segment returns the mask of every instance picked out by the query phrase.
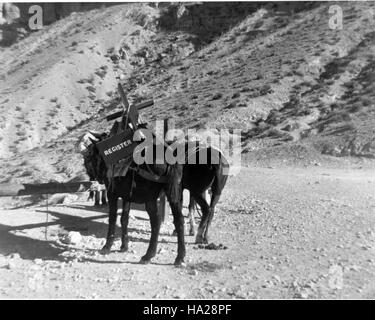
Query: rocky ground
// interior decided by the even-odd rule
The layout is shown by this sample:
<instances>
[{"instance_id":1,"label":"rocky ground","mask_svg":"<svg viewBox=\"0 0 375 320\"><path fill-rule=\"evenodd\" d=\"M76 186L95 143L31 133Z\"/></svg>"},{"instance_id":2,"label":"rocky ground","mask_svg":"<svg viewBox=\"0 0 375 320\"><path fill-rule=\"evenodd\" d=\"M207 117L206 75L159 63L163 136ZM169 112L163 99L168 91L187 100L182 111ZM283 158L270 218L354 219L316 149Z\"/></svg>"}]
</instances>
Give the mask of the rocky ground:
<instances>
[{"instance_id":1,"label":"rocky ground","mask_svg":"<svg viewBox=\"0 0 375 320\"><path fill-rule=\"evenodd\" d=\"M128 253L119 253L120 239L116 240L112 254L101 256L98 251L105 242L107 216L106 208L94 208L91 203L81 201L49 206L49 217L46 223L46 205L0 210L0 298L79 298L84 299L107 298L225 298L246 299L279 298L317 299L375 298L375 219L374 171L367 165L359 164L340 167L321 164L314 166L286 167L253 167L243 168L240 174L230 179L219 204L211 229L211 240L216 244L221 244L228 248L221 250L209 250L198 248L192 236L186 236L187 248L186 268L175 268L173 264L177 249L176 238L171 235L173 230L172 218L168 217L162 228L157 256L150 265L139 265L139 260L146 250L150 232L149 222L145 211L131 210L130 228L131 243Z\"/></svg>"}]
</instances>

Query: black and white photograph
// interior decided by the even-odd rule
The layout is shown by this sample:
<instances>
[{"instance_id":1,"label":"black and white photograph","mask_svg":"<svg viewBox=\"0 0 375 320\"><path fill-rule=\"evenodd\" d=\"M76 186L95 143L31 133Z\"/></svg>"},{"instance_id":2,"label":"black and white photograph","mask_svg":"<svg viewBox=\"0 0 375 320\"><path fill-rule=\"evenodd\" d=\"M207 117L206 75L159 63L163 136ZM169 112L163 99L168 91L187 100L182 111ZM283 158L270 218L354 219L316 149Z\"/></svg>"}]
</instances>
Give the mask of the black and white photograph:
<instances>
[{"instance_id":1,"label":"black and white photograph","mask_svg":"<svg viewBox=\"0 0 375 320\"><path fill-rule=\"evenodd\" d=\"M148 303L139 313L150 318L198 315L229 316L238 300L375 300L375 1L322 1L92 2L0 2L0 300L142 300ZM162 306L159 301L191 301L187 308Z\"/></svg>"}]
</instances>

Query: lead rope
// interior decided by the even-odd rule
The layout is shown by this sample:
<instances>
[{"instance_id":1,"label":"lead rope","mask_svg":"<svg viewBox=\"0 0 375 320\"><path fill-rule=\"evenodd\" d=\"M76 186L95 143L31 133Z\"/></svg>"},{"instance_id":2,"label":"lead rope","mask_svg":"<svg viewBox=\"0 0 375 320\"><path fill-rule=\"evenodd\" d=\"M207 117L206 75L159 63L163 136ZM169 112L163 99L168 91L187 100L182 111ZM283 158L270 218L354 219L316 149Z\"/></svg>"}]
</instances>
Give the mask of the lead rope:
<instances>
[{"instance_id":1,"label":"lead rope","mask_svg":"<svg viewBox=\"0 0 375 320\"><path fill-rule=\"evenodd\" d=\"M201 218L202 216L202 215L201 211L198 207L197 203L195 201L195 205L196 211L199 215Z\"/></svg>"},{"instance_id":2,"label":"lead rope","mask_svg":"<svg viewBox=\"0 0 375 320\"><path fill-rule=\"evenodd\" d=\"M135 170L132 170L132 178L130 191L129 198L131 199L133 191L134 180Z\"/></svg>"}]
</instances>

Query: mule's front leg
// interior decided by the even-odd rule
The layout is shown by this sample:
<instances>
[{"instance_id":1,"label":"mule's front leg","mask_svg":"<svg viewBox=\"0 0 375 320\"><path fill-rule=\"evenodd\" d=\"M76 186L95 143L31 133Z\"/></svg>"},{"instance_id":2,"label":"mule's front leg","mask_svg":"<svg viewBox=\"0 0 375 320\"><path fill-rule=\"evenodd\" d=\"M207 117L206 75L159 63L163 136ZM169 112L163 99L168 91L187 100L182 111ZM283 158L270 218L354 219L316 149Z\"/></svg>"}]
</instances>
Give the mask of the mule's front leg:
<instances>
[{"instance_id":1,"label":"mule's front leg","mask_svg":"<svg viewBox=\"0 0 375 320\"><path fill-rule=\"evenodd\" d=\"M97 206L100 206L100 191L96 191L98 190L94 191L95 199L95 204L93 205Z\"/></svg>"},{"instance_id":2,"label":"mule's front leg","mask_svg":"<svg viewBox=\"0 0 375 320\"><path fill-rule=\"evenodd\" d=\"M190 236L195 236L196 232L195 219L194 214L195 216L195 202L192 196L190 194L189 207L188 205L189 215L189 222L190 226L189 233Z\"/></svg>"},{"instance_id":3,"label":"mule's front leg","mask_svg":"<svg viewBox=\"0 0 375 320\"><path fill-rule=\"evenodd\" d=\"M151 226L151 236L148 249L146 253L141 259L140 263L146 264L150 262L152 258L156 255L158 240L162 217L159 213L157 205L157 199L155 199L155 201L146 202L145 208L149 215Z\"/></svg>"},{"instance_id":4,"label":"mule's front leg","mask_svg":"<svg viewBox=\"0 0 375 320\"><path fill-rule=\"evenodd\" d=\"M107 192L104 188L104 190L102 190L101 197L102 205L106 205L107 203Z\"/></svg>"},{"instance_id":5,"label":"mule's front leg","mask_svg":"<svg viewBox=\"0 0 375 320\"><path fill-rule=\"evenodd\" d=\"M128 251L128 244L129 240L128 233L128 224L130 207L131 203L127 201L123 200L123 207L121 219L122 234L121 241L122 239L122 244L120 250L121 252L125 252Z\"/></svg>"},{"instance_id":6,"label":"mule's front leg","mask_svg":"<svg viewBox=\"0 0 375 320\"><path fill-rule=\"evenodd\" d=\"M117 211L118 207L117 202L118 198L112 195L110 196L109 197L109 218L108 231L106 243L102 249L101 250L101 254L106 254L110 252L112 246L114 241L116 224L117 216Z\"/></svg>"}]
</instances>

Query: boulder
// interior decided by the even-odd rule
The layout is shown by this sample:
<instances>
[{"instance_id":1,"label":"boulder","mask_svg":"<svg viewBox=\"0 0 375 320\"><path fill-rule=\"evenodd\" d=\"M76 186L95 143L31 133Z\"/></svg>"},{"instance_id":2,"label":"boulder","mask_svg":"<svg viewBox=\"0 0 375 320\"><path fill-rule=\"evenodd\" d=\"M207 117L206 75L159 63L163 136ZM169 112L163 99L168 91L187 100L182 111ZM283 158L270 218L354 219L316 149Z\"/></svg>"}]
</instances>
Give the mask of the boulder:
<instances>
[{"instance_id":1,"label":"boulder","mask_svg":"<svg viewBox=\"0 0 375 320\"><path fill-rule=\"evenodd\" d=\"M71 231L62 239L62 243L63 242L67 244L77 245L81 243L82 241L82 237L80 233L75 231Z\"/></svg>"},{"instance_id":2,"label":"boulder","mask_svg":"<svg viewBox=\"0 0 375 320\"><path fill-rule=\"evenodd\" d=\"M18 7L14 4L10 3L2 3L4 4L0 4L0 25L3 24L7 23L10 24L14 22L20 18L20 11Z\"/></svg>"}]
</instances>

